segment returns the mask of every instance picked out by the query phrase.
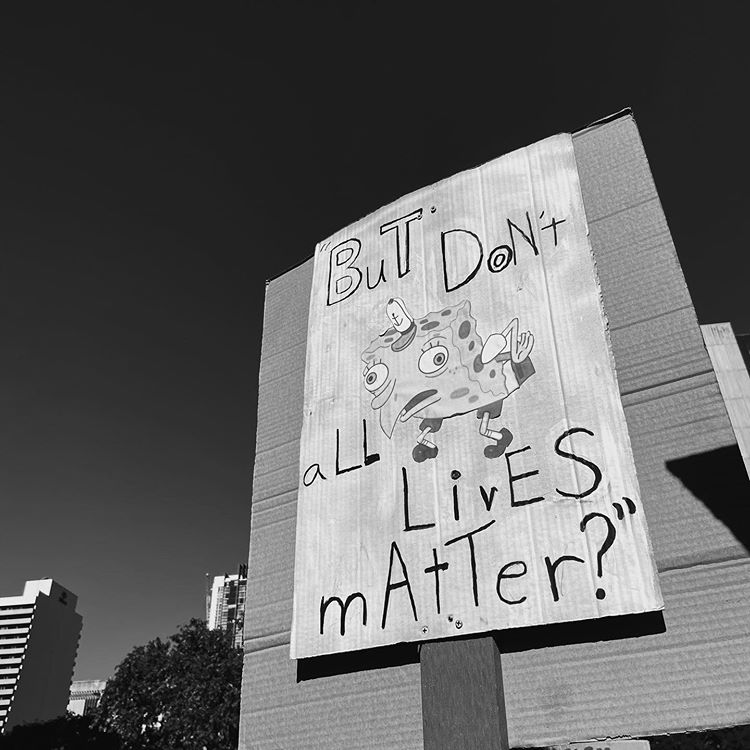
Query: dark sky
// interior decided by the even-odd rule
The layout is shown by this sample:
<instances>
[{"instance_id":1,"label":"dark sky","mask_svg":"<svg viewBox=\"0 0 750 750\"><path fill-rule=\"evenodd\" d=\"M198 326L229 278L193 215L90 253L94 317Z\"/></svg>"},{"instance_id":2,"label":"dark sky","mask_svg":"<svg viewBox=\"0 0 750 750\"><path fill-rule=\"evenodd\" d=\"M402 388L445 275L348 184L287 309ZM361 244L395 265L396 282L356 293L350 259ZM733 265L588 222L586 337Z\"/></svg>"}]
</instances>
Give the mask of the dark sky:
<instances>
[{"instance_id":1,"label":"dark sky","mask_svg":"<svg viewBox=\"0 0 750 750\"><path fill-rule=\"evenodd\" d=\"M132 646L172 632L192 616L203 616L203 575L233 571L247 556L259 352L264 282L310 256L317 241L402 194L563 130L568 132L629 105L634 111L700 321L732 321L737 332L750 332L746 266L748 46L737 5L705 4L701 15L686 15L688 4L524 4L526 11L499 4L316 3L160 4L28 4L25 17L3 9L0 24L0 595L19 594L25 579L52 576L77 594L84 622L76 678L106 678Z\"/></svg>"}]
</instances>

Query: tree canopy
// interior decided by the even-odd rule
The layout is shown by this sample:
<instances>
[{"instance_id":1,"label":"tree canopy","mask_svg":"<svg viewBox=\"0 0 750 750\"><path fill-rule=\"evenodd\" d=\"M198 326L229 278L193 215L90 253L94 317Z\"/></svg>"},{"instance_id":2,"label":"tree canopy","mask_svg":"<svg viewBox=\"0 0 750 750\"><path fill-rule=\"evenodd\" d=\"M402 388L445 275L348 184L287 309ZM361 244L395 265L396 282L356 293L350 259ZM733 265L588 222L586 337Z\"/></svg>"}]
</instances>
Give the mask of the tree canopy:
<instances>
[{"instance_id":1,"label":"tree canopy","mask_svg":"<svg viewBox=\"0 0 750 750\"><path fill-rule=\"evenodd\" d=\"M233 645L229 634L219 630L209 630L203 621L194 619L165 641L159 638L133 649L117 667L113 677L108 681L94 718L95 728L118 735L123 750L155 748L162 750L233 750L237 747L242 660L241 650Z\"/></svg>"}]
</instances>

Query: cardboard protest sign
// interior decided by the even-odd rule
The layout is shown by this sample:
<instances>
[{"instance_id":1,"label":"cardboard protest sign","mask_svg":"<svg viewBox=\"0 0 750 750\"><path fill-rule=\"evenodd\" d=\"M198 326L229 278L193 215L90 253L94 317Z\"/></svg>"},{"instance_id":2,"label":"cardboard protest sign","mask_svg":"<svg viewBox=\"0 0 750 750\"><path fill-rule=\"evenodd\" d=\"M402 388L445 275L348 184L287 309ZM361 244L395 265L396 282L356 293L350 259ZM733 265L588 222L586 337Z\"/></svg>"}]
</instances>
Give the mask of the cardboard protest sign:
<instances>
[{"instance_id":1,"label":"cardboard protest sign","mask_svg":"<svg viewBox=\"0 0 750 750\"><path fill-rule=\"evenodd\" d=\"M493 630L656 610L662 603L609 346L570 136L561 134L407 196L342 230L317 246L310 306L301 448L291 658Z\"/></svg>"}]
</instances>

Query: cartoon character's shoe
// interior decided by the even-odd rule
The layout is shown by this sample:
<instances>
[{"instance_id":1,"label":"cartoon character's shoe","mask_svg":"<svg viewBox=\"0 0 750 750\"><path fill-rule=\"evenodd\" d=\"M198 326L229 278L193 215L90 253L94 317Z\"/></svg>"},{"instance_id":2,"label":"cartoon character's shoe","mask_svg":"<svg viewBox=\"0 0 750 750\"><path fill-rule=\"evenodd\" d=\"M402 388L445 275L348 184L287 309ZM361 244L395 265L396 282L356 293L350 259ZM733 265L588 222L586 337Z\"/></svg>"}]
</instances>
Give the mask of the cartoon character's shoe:
<instances>
[{"instance_id":1,"label":"cartoon character's shoe","mask_svg":"<svg viewBox=\"0 0 750 750\"><path fill-rule=\"evenodd\" d=\"M413 460L420 463L428 459L436 458L439 449L435 446L431 446L422 444L417 444L412 451Z\"/></svg>"},{"instance_id":2,"label":"cartoon character's shoe","mask_svg":"<svg viewBox=\"0 0 750 750\"><path fill-rule=\"evenodd\" d=\"M490 459L499 457L503 454L513 439L512 433L506 428L502 428L500 432L501 438L497 439L495 444L485 446L484 451L485 457Z\"/></svg>"}]
</instances>

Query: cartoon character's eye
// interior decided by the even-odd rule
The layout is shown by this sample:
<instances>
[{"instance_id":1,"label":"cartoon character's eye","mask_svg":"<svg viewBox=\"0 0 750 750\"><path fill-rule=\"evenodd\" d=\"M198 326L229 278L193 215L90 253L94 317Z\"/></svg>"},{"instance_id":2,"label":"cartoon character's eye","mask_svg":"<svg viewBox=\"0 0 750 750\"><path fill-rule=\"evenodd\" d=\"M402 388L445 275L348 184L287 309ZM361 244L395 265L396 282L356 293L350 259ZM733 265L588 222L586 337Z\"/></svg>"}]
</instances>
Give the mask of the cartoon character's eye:
<instances>
[{"instance_id":1,"label":"cartoon character's eye","mask_svg":"<svg viewBox=\"0 0 750 750\"><path fill-rule=\"evenodd\" d=\"M386 382L389 372L388 368L384 363L380 362L375 364L367 369L364 375L364 382L365 388L369 391L376 391Z\"/></svg>"},{"instance_id":2,"label":"cartoon character's eye","mask_svg":"<svg viewBox=\"0 0 750 750\"><path fill-rule=\"evenodd\" d=\"M418 365L420 371L426 374L431 374L435 373L444 367L448 361L449 355L448 349L442 345L437 345L431 347L422 353L419 360Z\"/></svg>"}]
</instances>

